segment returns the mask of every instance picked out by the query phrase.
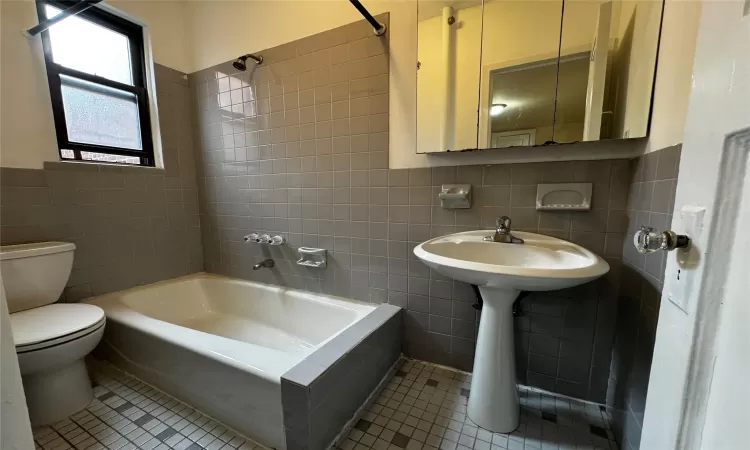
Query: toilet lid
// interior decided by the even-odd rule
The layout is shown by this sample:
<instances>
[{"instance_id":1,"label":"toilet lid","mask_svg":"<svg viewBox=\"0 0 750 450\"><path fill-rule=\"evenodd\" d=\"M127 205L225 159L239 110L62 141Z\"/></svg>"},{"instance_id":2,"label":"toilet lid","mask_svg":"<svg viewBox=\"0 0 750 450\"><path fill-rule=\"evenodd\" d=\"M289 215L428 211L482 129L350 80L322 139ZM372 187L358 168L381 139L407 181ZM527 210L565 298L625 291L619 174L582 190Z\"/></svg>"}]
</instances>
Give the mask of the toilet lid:
<instances>
[{"instance_id":1,"label":"toilet lid","mask_svg":"<svg viewBox=\"0 0 750 450\"><path fill-rule=\"evenodd\" d=\"M85 304L53 304L10 314L11 324L15 346L23 346L57 338L83 330L101 322L104 318L104 311L95 305Z\"/></svg>"}]
</instances>

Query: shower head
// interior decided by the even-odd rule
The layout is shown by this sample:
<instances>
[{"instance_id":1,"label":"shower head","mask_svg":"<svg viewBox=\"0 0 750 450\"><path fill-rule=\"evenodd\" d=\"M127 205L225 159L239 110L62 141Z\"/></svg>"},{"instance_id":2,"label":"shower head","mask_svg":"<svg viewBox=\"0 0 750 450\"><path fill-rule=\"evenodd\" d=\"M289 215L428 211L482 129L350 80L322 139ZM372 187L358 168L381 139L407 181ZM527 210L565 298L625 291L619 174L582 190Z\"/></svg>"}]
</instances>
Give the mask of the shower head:
<instances>
[{"instance_id":1,"label":"shower head","mask_svg":"<svg viewBox=\"0 0 750 450\"><path fill-rule=\"evenodd\" d=\"M251 59L258 65L262 64L263 60L263 57L250 54L246 54L236 59L232 64L234 68L240 71L245 71L247 68L246 62L248 58Z\"/></svg>"}]
</instances>

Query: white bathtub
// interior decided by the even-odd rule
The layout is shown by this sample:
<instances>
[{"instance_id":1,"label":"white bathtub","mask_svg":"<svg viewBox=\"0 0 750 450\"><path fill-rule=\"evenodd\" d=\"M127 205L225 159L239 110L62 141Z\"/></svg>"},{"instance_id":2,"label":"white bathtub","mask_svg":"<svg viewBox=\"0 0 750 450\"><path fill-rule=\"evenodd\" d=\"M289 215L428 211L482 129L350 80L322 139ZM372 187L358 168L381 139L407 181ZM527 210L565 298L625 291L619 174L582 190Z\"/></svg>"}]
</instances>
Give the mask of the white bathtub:
<instances>
[{"instance_id":1,"label":"white bathtub","mask_svg":"<svg viewBox=\"0 0 750 450\"><path fill-rule=\"evenodd\" d=\"M105 336L96 354L144 380L181 399L263 444L285 449L280 382L282 375L328 341L373 311L374 306L350 300L201 273L93 298L86 301L104 308L107 318Z\"/></svg>"}]
</instances>

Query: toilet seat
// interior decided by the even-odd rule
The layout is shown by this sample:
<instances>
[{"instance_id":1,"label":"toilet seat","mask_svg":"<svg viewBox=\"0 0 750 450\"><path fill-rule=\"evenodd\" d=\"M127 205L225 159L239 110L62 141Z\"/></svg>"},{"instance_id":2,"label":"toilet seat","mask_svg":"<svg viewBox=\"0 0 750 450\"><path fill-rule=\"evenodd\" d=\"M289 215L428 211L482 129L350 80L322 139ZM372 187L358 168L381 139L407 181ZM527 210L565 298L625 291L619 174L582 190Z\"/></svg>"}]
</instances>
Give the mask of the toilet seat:
<instances>
[{"instance_id":1,"label":"toilet seat","mask_svg":"<svg viewBox=\"0 0 750 450\"><path fill-rule=\"evenodd\" d=\"M53 304L11 314L11 326L17 354L51 347L83 337L96 331L105 325L106 318L102 309L93 305L83 304Z\"/></svg>"}]
</instances>

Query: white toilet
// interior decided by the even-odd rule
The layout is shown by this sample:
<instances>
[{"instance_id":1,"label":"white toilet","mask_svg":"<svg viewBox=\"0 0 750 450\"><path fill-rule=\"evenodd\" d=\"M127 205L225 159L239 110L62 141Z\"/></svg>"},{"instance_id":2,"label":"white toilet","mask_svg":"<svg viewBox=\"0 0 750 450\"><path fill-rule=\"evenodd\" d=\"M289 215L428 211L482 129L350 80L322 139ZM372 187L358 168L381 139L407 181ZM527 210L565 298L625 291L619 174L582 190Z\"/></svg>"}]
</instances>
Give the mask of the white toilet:
<instances>
[{"instance_id":1,"label":"white toilet","mask_svg":"<svg viewBox=\"0 0 750 450\"><path fill-rule=\"evenodd\" d=\"M70 276L74 255L75 245L71 243L53 242L0 246L0 271L10 313L11 324L31 422L35 426L57 422L85 408L93 398L93 391L83 358L93 350L100 340L104 331L105 317L103 310L97 306L86 304L56 304Z\"/></svg>"}]
</instances>

